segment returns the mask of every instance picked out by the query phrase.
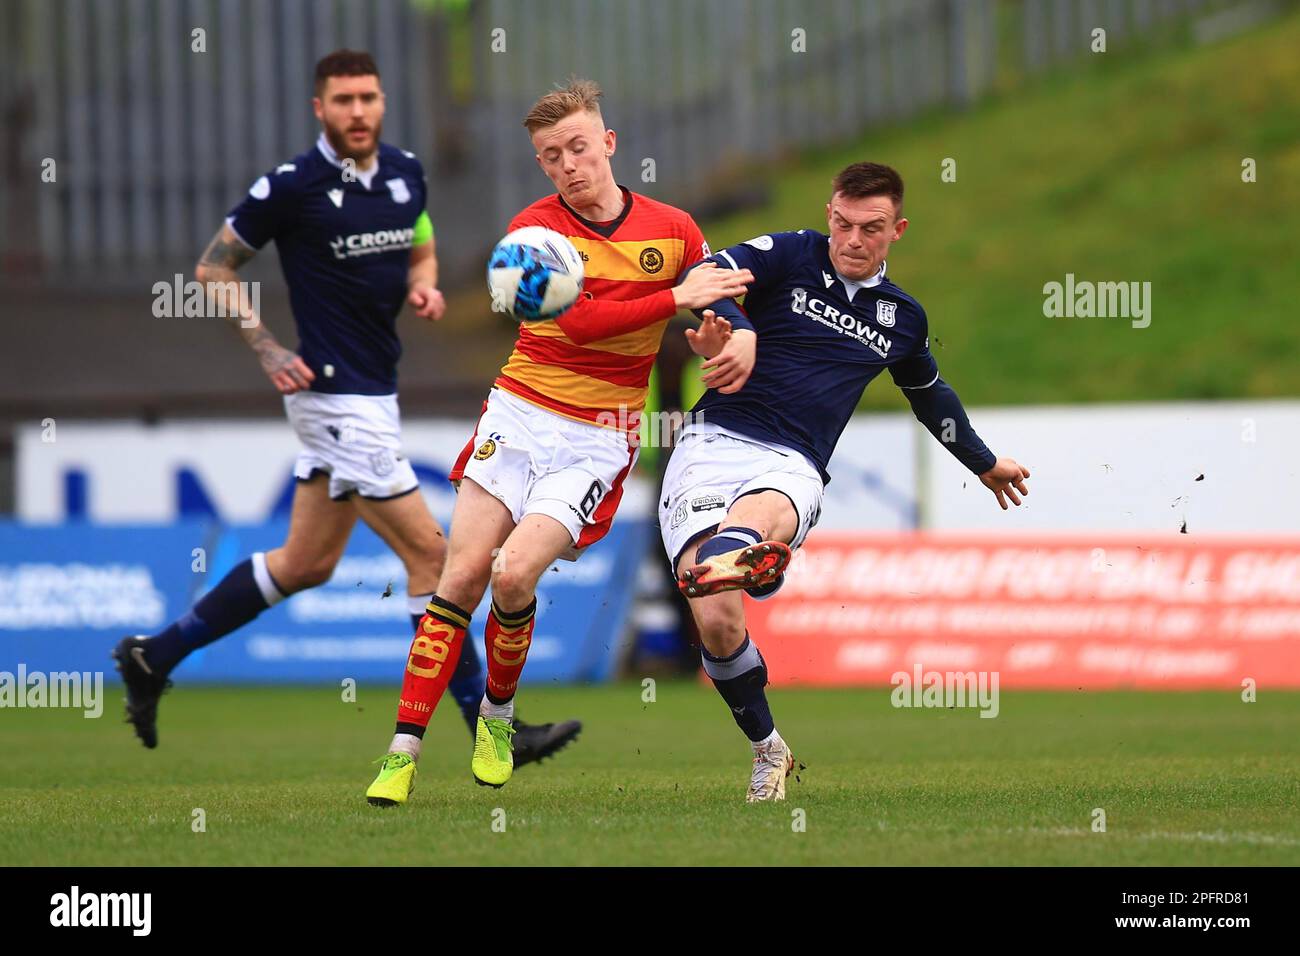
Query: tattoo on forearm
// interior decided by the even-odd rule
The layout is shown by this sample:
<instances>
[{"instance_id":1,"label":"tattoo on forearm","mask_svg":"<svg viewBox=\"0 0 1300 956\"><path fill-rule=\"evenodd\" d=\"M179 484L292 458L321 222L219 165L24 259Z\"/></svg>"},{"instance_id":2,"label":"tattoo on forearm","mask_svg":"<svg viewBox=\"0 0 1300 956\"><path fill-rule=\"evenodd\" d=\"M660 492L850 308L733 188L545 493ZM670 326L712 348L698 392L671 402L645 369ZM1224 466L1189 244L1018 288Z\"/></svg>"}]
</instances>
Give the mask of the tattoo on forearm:
<instances>
[{"instance_id":1,"label":"tattoo on forearm","mask_svg":"<svg viewBox=\"0 0 1300 956\"><path fill-rule=\"evenodd\" d=\"M236 270L254 256L255 252L236 239L232 241L225 238L225 226L214 237L204 252L200 260L200 265Z\"/></svg>"},{"instance_id":2,"label":"tattoo on forearm","mask_svg":"<svg viewBox=\"0 0 1300 956\"><path fill-rule=\"evenodd\" d=\"M227 226L223 225L213 237L200 259L198 266L200 270L207 270L209 278L206 284L207 296L221 307L220 314L235 326L248 345L259 352L268 347L279 347L274 336L262 326L258 312L258 298L256 294L256 283L243 283L236 279L236 271L257 253L237 238ZM244 293L244 288L250 284L254 291L251 302Z\"/></svg>"}]
</instances>

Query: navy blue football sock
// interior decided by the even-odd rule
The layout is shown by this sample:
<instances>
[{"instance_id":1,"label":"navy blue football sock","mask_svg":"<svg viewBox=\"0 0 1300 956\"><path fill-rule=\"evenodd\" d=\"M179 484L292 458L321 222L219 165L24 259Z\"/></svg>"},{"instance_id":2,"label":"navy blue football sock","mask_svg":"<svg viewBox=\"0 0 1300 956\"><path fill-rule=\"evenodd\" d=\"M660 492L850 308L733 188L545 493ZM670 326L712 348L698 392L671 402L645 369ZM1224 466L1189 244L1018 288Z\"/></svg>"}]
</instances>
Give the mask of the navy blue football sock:
<instances>
[{"instance_id":1,"label":"navy blue football sock","mask_svg":"<svg viewBox=\"0 0 1300 956\"><path fill-rule=\"evenodd\" d=\"M485 680L472 632L467 632L466 638L462 643L460 658L447 688L455 700L471 733L475 733L479 711L479 706L485 691Z\"/></svg>"},{"instance_id":2,"label":"navy blue football sock","mask_svg":"<svg viewBox=\"0 0 1300 956\"><path fill-rule=\"evenodd\" d=\"M264 553L257 553L234 568L213 588L199 600L189 612L165 629L149 639L144 649L145 658L156 673L166 674L190 653L214 641L247 623L285 596L267 571Z\"/></svg>"},{"instance_id":3,"label":"navy blue football sock","mask_svg":"<svg viewBox=\"0 0 1300 956\"><path fill-rule=\"evenodd\" d=\"M774 723L764 690L768 680L767 668L757 647L747 635L738 651L724 658L716 658L701 648L704 669L731 710L736 723L752 742L763 741L774 731Z\"/></svg>"},{"instance_id":4,"label":"navy blue football sock","mask_svg":"<svg viewBox=\"0 0 1300 956\"><path fill-rule=\"evenodd\" d=\"M756 530L737 526L722 529L698 547L696 554L696 561L701 562L711 557L761 543L764 539Z\"/></svg>"}]
</instances>

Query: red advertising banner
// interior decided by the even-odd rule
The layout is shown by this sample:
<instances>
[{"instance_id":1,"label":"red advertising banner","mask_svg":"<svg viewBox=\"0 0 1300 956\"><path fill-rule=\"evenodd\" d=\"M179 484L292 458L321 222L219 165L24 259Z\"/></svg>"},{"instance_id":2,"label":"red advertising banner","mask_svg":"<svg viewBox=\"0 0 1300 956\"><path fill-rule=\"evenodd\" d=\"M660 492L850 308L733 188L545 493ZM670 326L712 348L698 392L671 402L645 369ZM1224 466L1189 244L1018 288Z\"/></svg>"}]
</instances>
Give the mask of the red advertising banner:
<instances>
[{"instance_id":1,"label":"red advertising banner","mask_svg":"<svg viewBox=\"0 0 1300 956\"><path fill-rule=\"evenodd\" d=\"M896 672L930 671L998 671L1003 688L1240 688L1249 677L1259 687L1300 687L1300 538L1244 538L1105 534L1008 537L959 533L826 533L815 533L792 561L783 590L769 601L745 601L749 628L761 647L774 684L887 684Z\"/></svg>"}]
</instances>

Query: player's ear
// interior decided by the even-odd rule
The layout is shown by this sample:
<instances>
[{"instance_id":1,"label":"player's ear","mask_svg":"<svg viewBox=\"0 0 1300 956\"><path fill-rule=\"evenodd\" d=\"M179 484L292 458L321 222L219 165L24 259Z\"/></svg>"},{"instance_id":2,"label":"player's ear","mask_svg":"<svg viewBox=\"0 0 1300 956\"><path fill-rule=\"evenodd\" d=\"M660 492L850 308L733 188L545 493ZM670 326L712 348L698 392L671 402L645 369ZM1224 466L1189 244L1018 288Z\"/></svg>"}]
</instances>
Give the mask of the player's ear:
<instances>
[{"instance_id":1,"label":"player's ear","mask_svg":"<svg viewBox=\"0 0 1300 956\"><path fill-rule=\"evenodd\" d=\"M323 120L323 105L320 97L314 96L312 100L313 109L315 117L319 120Z\"/></svg>"},{"instance_id":2,"label":"player's ear","mask_svg":"<svg viewBox=\"0 0 1300 956\"><path fill-rule=\"evenodd\" d=\"M610 129L606 129L604 138L605 140L605 155L608 157L613 155L616 150L616 134L614 130Z\"/></svg>"},{"instance_id":3,"label":"player's ear","mask_svg":"<svg viewBox=\"0 0 1300 956\"><path fill-rule=\"evenodd\" d=\"M899 218L896 222L893 240L895 241L901 238L907 227L910 221L905 218Z\"/></svg>"}]
</instances>

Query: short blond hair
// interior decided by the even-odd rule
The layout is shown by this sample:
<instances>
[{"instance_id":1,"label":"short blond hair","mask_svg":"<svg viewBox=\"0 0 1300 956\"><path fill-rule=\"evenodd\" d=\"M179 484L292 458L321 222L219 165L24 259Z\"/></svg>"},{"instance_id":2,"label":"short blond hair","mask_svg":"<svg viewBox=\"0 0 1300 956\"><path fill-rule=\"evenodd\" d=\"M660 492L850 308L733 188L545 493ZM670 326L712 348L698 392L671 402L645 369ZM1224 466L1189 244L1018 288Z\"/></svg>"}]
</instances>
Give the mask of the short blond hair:
<instances>
[{"instance_id":1,"label":"short blond hair","mask_svg":"<svg viewBox=\"0 0 1300 956\"><path fill-rule=\"evenodd\" d=\"M603 94L598 84L593 81L571 77L566 86L548 92L536 101L525 116L523 123L531 136L539 130L554 125L575 112L584 111L601 116L599 101Z\"/></svg>"}]
</instances>

